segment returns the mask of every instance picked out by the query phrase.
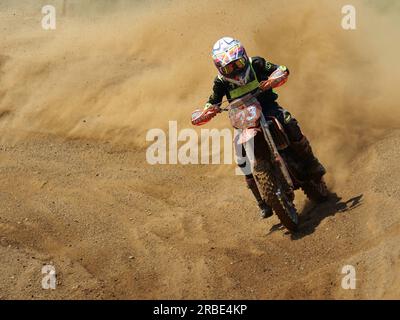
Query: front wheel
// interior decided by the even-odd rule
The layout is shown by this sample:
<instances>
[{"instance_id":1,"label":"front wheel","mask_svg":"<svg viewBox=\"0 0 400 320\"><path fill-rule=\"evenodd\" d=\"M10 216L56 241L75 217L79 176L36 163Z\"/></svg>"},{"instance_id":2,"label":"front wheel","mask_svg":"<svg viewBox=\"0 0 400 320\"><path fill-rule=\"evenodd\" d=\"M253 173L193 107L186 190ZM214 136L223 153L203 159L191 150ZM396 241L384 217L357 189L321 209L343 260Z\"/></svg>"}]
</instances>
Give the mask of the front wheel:
<instances>
[{"instance_id":1,"label":"front wheel","mask_svg":"<svg viewBox=\"0 0 400 320\"><path fill-rule=\"evenodd\" d=\"M291 199L291 194L287 195L286 190L281 190L274 181L274 177L268 168L269 167L265 164L255 166L258 168L254 168L254 175L259 186L259 189L263 197L272 208L277 215L283 226L285 226L290 232L294 232L297 230L299 222L298 215L297 211Z\"/></svg>"}]
</instances>

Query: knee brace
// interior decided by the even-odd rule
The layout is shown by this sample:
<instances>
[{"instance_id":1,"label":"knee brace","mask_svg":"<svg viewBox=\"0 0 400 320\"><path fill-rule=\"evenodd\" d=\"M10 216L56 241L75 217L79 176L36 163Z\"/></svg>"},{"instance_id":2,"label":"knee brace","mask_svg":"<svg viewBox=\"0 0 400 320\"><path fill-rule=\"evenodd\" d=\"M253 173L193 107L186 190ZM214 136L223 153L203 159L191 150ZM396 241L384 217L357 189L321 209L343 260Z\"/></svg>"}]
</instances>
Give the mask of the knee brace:
<instances>
[{"instance_id":1,"label":"knee brace","mask_svg":"<svg viewBox=\"0 0 400 320\"><path fill-rule=\"evenodd\" d=\"M296 119L292 117L290 113L286 110L284 110L283 113L283 119L282 123L285 129L287 135L290 141L293 142L299 141L303 138L303 134L300 128Z\"/></svg>"}]
</instances>

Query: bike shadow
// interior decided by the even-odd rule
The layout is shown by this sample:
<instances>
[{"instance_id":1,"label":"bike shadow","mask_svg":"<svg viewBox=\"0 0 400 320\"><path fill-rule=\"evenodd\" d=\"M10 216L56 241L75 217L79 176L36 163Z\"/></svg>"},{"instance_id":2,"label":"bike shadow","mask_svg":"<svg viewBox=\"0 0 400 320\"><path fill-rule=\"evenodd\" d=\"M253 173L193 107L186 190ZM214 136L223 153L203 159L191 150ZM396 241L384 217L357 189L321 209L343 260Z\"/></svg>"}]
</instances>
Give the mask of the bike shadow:
<instances>
[{"instance_id":1,"label":"bike shadow","mask_svg":"<svg viewBox=\"0 0 400 320\"><path fill-rule=\"evenodd\" d=\"M347 212L362 205L363 198L363 194L353 197L346 201L344 201L335 193L331 193L327 201L320 204L315 204L309 201L305 205L299 217L299 227L297 232L291 234L290 232L286 231L285 234L290 234L292 240L298 240L313 233L318 225L327 217L336 215L338 213L342 213ZM271 227L267 235L279 230L285 230L285 228L280 222Z\"/></svg>"}]
</instances>

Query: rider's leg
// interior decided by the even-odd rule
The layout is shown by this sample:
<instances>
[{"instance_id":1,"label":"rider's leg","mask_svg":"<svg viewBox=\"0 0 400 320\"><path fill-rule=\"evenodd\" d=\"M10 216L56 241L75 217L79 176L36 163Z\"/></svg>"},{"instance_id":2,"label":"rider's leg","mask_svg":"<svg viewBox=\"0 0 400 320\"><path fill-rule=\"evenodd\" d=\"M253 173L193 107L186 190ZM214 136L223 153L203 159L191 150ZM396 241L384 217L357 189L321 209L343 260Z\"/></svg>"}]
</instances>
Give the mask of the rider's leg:
<instances>
[{"instance_id":1,"label":"rider's leg","mask_svg":"<svg viewBox=\"0 0 400 320\"><path fill-rule=\"evenodd\" d=\"M290 113L286 110L282 108L277 104L262 113L269 115L276 116L285 129L285 131L291 143L291 147L294 151L299 159L304 165L306 171L309 176L315 179L321 178L326 172L325 168L323 166L315 156L312 149L309 141L307 138L302 132L300 128L296 119L292 117Z\"/></svg>"},{"instance_id":2,"label":"rider's leg","mask_svg":"<svg viewBox=\"0 0 400 320\"><path fill-rule=\"evenodd\" d=\"M297 155L304 164L306 172L307 172L308 176L314 179L319 179L327 172L323 166L315 156L313 152L309 141L306 136L303 135L302 139L300 141L292 142L291 147L295 151Z\"/></svg>"}]
</instances>

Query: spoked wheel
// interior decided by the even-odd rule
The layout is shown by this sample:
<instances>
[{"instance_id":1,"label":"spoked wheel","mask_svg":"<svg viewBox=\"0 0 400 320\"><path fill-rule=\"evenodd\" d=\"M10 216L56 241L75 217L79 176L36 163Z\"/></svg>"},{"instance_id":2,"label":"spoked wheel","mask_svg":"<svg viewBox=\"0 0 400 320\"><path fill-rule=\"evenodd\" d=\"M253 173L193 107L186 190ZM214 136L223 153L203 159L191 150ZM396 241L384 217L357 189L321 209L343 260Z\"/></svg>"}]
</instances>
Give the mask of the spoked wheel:
<instances>
[{"instance_id":1,"label":"spoked wheel","mask_svg":"<svg viewBox=\"0 0 400 320\"><path fill-rule=\"evenodd\" d=\"M271 173L270 173L266 164L259 164L254 170L254 176L259 186L260 191L267 202L272 208L277 215L282 224L291 232L296 231L299 223L298 214L296 209L290 196L283 191L274 183L274 178Z\"/></svg>"},{"instance_id":2,"label":"spoked wheel","mask_svg":"<svg viewBox=\"0 0 400 320\"><path fill-rule=\"evenodd\" d=\"M280 206L275 209L274 205L273 208L276 213L277 213L278 217L283 225L290 231L292 232L296 231L299 223L298 213L293 203L287 196L287 195L278 190L276 194L276 198L277 198L280 204Z\"/></svg>"},{"instance_id":3,"label":"spoked wheel","mask_svg":"<svg viewBox=\"0 0 400 320\"><path fill-rule=\"evenodd\" d=\"M301 187L306 196L312 201L316 202L317 203L321 203L327 200L329 196L329 192L325 182L323 178L322 178L318 181L310 180L312 181L307 182Z\"/></svg>"}]
</instances>

